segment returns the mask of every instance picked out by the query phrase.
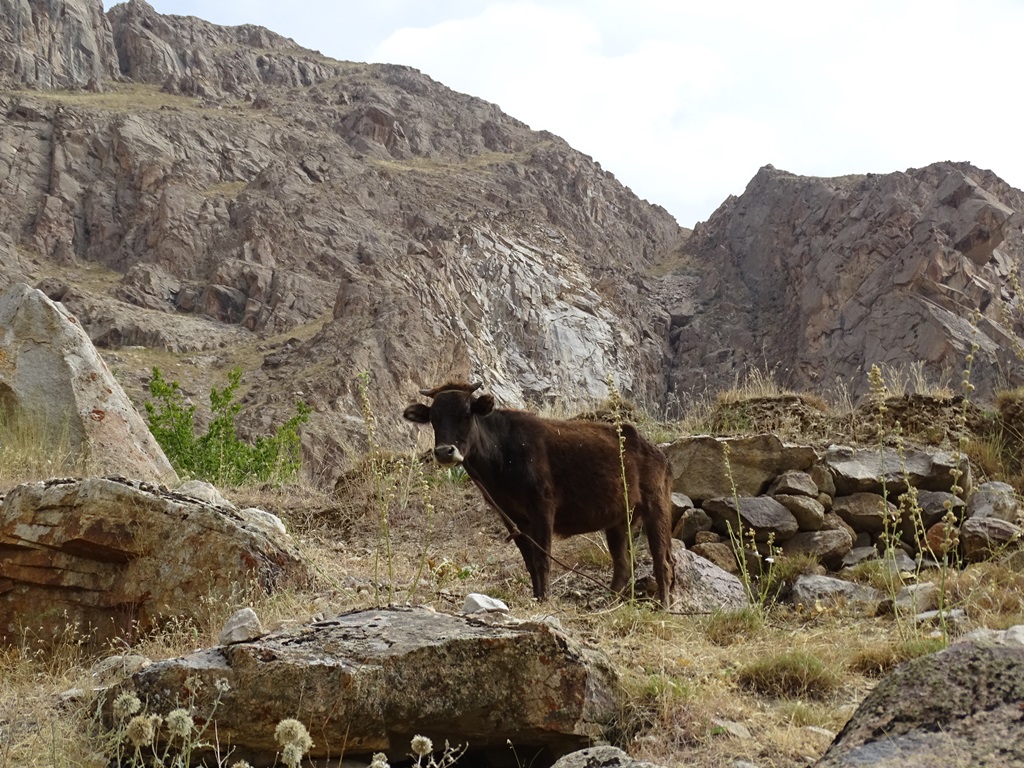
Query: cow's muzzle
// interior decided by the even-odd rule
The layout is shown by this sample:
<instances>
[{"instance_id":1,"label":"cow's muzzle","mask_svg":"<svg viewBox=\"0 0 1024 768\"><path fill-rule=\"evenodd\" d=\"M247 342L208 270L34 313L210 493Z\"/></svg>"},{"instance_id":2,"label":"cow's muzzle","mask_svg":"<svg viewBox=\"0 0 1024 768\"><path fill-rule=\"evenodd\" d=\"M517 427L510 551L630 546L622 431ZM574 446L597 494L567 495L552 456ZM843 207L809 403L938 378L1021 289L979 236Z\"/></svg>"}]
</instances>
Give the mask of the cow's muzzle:
<instances>
[{"instance_id":1,"label":"cow's muzzle","mask_svg":"<svg viewBox=\"0 0 1024 768\"><path fill-rule=\"evenodd\" d=\"M462 463L464 457L456 446L452 445L440 445L435 447L434 451L434 455L437 462L442 465L448 466Z\"/></svg>"}]
</instances>

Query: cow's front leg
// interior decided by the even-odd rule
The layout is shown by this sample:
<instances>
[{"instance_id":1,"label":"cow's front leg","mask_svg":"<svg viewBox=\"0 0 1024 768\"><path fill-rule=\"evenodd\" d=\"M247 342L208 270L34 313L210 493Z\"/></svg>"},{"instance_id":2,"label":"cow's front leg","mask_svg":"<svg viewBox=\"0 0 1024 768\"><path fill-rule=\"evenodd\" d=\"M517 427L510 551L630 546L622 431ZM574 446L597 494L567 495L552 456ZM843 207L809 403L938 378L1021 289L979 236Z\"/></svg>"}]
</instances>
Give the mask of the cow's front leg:
<instances>
[{"instance_id":1,"label":"cow's front leg","mask_svg":"<svg viewBox=\"0 0 1024 768\"><path fill-rule=\"evenodd\" d=\"M535 553L535 547L530 539L526 534L517 531L511 534L511 538L515 543L521 554L531 579L531 584L536 598L537 593L538 581L535 564L536 560Z\"/></svg>"},{"instance_id":2,"label":"cow's front leg","mask_svg":"<svg viewBox=\"0 0 1024 768\"><path fill-rule=\"evenodd\" d=\"M532 549L533 565L531 572L533 579L534 596L539 600L545 600L547 592L550 567L550 552L552 537L552 527L540 520L532 527L533 548Z\"/></svg>"}]
</instances>

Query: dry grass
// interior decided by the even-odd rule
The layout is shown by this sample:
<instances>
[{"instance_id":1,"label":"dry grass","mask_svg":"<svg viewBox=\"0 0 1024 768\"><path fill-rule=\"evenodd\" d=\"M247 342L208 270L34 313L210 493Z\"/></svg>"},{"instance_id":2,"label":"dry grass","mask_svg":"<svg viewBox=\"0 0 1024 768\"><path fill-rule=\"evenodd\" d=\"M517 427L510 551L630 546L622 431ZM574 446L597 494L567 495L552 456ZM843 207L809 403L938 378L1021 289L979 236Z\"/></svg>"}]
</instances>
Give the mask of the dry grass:
<instances>
[{"instance_id":1,"label":"dry grass","mask_svg":"<svg viewBox=\"0 0 1024 768\"><path fill-rule=\"evenodd\" d=\"M918 361L913 363L896 365L884 364L879 367L889 397L898 397L910 395L922 395L938 398L948 398L954 395L948 374L937 380L929 377L923 361Z\"/></svg>"},{"instance_id":2,"label":"dry grass","mask_svg":"<svg viewBox=\"0 0 1024 768\"><path fill-rule=\"evenodd\" d=\"M728 766L736 759L770 759L773 766L804 766L806 756L819 757L883 668L910 653L894 651L900 638L892 618L869 618L839 609L807 613L785 607L706 616L669 615L647 604L622 604L590 580L554 565L550 600L537 605L517 549L505 541L505 530L471 485L433 467L395 458L376 479L366 472L350 480L340 496L300 486L266 490L243 488L226 492L239 506L257 505L282 515L317 575L311 590L265 596L240 593L230 600L210 600L201 622L171 626L136 641L127 650L159 659L213 644L226 616L240 605L252 605L270 628L388 602L423 604L442 610L458 610L467 592L484 592L507 601L516 617L554 616L566 631L603 649L622 671L626 695L618 723L608 735L636 757L667 765ZM94 745L84 735L90 726L89 708L58 704L59 692L85 683L94 657L69 634L68 642L47 656L27 646L8 650L0 660L0 724L8 754L0 766L80 765ZM601 583L608 583L610 570L600 537L579 537L555 543L556 557ZM989 569L985 576L965 577L957 587L958 600L973 603L978 590L1021 590L1008 569ZM382 561L380 488L387 488L391 570ZM993 603L987 618L994 621L1000 609L1019 610L1019 602ZM750 739L736 736L727 723L740 723L750 731Z\"/></svg>"},{"instance_id":3,"label":"dry grass","mask_svg":"<svg viewBox=\"0 0 1024 768\"><path fill-rule=\"evenodd\" d=\"M775 698L827 700L839 689L842 679L842 669L827 664L823 657L803 650L784 650L756 659L740 669L737 678L739 683L759 694Z\"/></svg>"},{"instance_id":4,"label":"dry grass","mask_svg":"<svg viewBox=\"0 0 1024 768\"><path fill-rule=\"evenodd\" d=\"M941 637L914 637L906 639L897 639L886 643L859 648L852 656L849 663L851 670L871 677L882 677L898 665L917 657L941 650L947 645Z\"/></svg>"},{"instance_id":5,"label":"dry grass","mask_svg":"<svg viewBox=\"0 0 1024 768\"><path fill-rule=\"evenodd\" d=\"M762 370L756 367L750 369L742 378L738 378L732 387L721 391L716 394L716 400L718 404L733 403L762 398L779 398L789 396L797 396L798 393L781 385L778 381L776 369L768 369Z\"/></svg>"},{"instance_id":6,"label":"dry grass","mask_svg":"<svg viewBox=\"0 0 1024 768\"><path fill-rule=\"evenodd\" d=\"M434 157L418 156L411 156L402 160L371 158L369 162L381 168L395 172L417 172L428 175L448 175L455 171L466 171L475 170L487 173L492 168L513 163L527 163L534 152L546 149L551 145L551 141L542 141L518 153L486 151L472 154L457 162Z\"/></svg>"},{"instance_id":7,"label":"dry grass","mask_svg":"<svg viewBox=\"0 0 1024 768\"><path fill-rule=\"evenodd\" d=\"M80 475L84 469L86 457L82 451L76 447L71 435L71 416L58 423L48 423L38 415L29 413L17 408L5 408L0 390L0 492L19 484L45 478Z\"/></svg>"},{"instance_id":8,"label":"dry grass","mask_svg":"<svg viewBox=\"0 0 1024 768\"><path fill-rule=\"evenodd\" d=\"M228 198L233 199L238 197L248 186L248 182L242 181L223 181L209 186L200 191L201 195L206 198Z\"/></svg>"},{"instance_id":9,"label":"dry grass","mask_svg":"<svg viewBox=\"0 0 1024 768\"><path fill-rule=\"evenodd\" d=\"M155 85L132 83L108 83L103 91L97 92L82 90L17 90L7 91L12 95L19 95L43 101L56 102L73 106L105 111L123 112L128 111L134 112L158 110L167 107L191 110L198 109L199 105L196 98L170 94L162 91L160 87Z\"/></svg>"},{"instance_id":10,"label":"dry grass","mask_svg":"<svg viewBox=\"0 0 1024 768\"><path fill-rule=\"evenodd\" d=\"M297 484L274 489L228 488L224 494L241 506L260 506L284 518L316 576L309 591L290 591L268 596L240 591L230 599L209 599L198 622L173 624L124 646L91 651L71 630L62 645L44 652L27 638L20 646L0 651L0 766L82 766L96 743L89 736L92 720L88 706L60 702L59 692L88 683L88 670L97 657L130 650L158 660L214 644L226 617L240 606L253 606L268 629L297 624L319 616L395 602L427 605L442 611L458 610L468 592L483 592L506 601L517 618L554 617L567 632L602 649L622 672L625 694L619 719L607 736L638 758L661 764L724 768L741 759L778 767L801 766L820 755L876 680L895 665L945 644L895 617L867 617L860 608L777 607L701 616L668 614L647 604L623 604L602 586L610 580L610 565L602 536L582 536L554 542L554 556L574 570L553 564L550 600L537 604L518 550L506 540L506 531L469 481L411 457L379 454L356 467L335 492ZM1024 575L1008 562L993 562L948 574L947 593L950 605L967 609L970 625L1000 628L1024 621ZM775 574L783 585L806 565L795 560ZM865 565L860 578L879 583L885 575Z\"/></svg>"}]
</instances>

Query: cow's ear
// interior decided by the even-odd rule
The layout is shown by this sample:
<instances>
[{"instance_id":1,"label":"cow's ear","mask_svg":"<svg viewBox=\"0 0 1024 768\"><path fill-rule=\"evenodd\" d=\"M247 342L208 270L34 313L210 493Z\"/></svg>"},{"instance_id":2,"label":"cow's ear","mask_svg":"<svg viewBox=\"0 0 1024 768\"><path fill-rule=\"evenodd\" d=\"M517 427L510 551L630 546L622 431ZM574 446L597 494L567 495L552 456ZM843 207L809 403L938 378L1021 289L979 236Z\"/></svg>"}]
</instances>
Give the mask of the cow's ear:
<instances>
[{"instance_id":1,"label":"cow's ear","mask_svg":"<svg viewBox=\"0 0 1024 768\"><path fill-rule=\"evenodd\" d=\"M472 401L471 412L476 415L485 416L493 411L495 404L493 396L489 394L484 394Z\"/></svg>"},{"instance_id":2,"label":"cow's ear","mask_svg":"<svg viewBox=\"0 0 1024 768\"><path fill-rule=\"evenodd\" d=\"M420 424L425 424L430 422L430 409L427 405L420 403L409 405L403 412L403 417L408 421Z\"/></svg>"}]
</instances>

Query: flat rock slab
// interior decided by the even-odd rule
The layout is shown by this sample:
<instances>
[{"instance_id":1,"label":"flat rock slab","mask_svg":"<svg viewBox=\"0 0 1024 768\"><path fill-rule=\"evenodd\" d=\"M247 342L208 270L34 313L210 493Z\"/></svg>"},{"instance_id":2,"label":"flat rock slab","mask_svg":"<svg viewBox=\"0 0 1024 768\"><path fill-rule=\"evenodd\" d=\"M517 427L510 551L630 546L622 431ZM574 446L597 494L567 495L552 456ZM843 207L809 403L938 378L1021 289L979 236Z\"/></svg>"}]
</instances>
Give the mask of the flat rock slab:
<instances>
[{"instance_id":1,"label":"flat rock slab","mask_svg":"<svg viewBox=\"0 0 1024 768\"><path fill-rule=\"evenodd\" d=\"M635 760L622 750L611 746L595 746L561 757L551 768L661 768L655 764L648 762Z\"/></svg>"},{"instance_id":2,"label":"flat rock slab","mask_svg":"<svg viewBox=\"0 0 1024 768\"><path fill-rule=\"evenodd\" d=\"M469 751L496 750L507 756L509 740L521 754L545 751L549 765L555 758L591 744L619 714L619 677L603 655L585 648L547 624L444 614L425 609L381 609L348 613L297 629L273 633L253 642L219 646L148 666L125 684L144 701L149 712L163 715L195 695L193 710L200 718L215 720L221 747L234 747L232 758L271 762L278 749L273 733L280 719L295 718L305 724L315 742L310 758L356 757L384 751L392 761L406 758L411 737L420 733L438 744L468 744ZM108 691L107 706L122 689Z\"/></svg>"}]
</instances>

